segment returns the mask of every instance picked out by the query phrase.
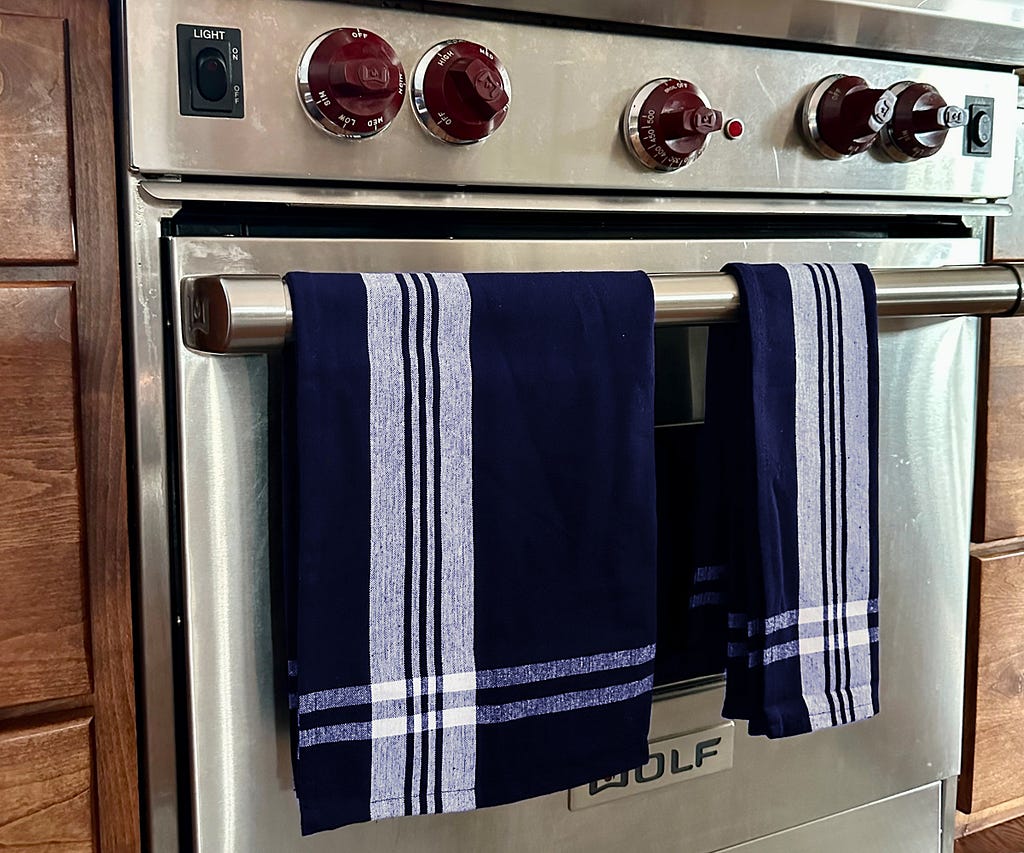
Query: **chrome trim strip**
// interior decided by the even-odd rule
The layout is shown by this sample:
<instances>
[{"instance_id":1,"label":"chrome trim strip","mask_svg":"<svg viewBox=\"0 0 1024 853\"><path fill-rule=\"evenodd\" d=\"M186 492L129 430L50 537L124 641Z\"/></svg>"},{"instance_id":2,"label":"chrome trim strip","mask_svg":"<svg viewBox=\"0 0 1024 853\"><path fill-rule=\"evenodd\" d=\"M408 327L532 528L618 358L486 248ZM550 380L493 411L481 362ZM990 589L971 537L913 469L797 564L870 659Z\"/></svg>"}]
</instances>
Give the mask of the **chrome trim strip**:
<instances>
[{"instance_id":1,"label":"chrome trim strip","mask_svg":"<svg viewBox=\"0 0 1024 853\"><path fill-rule=\"evenodd\" d=\"M176 203L210 201L236 203L270 203L316 207L391 208L422 209L426 207L458 210L656 213L797 215L802 214L827 214L857 216L891 216L896 215L1001 217L1012 215L1013 208L1007 203L922 201L881 199L739 197L640 196L507 193L472 191L276 186L247 186L214 183L146 180L139 184L140 191L156 202Z\"/></svg>"},{"instance_id":2,"label":"chrome trim strip","mask_svg":"<svg viewBox=\"0 0 1024 853\"><path fill-rule=\"evenodd\" d=\"M132 557L135 592L136 684L139 724L140 800L144 817L144 849L177 850L179 846L179 815L175 705L177 700L174 682L171 565L169 470L164 348L164 316L161 292L161 221L174 215L180 206L140 191L136 179L129 177L124 184L124 212L132 234L126 241L126 290L123 300L126 333L127 417L130 425L132 464L128 486L133 491L136 534Z\"/></svg>"}]
</instances>

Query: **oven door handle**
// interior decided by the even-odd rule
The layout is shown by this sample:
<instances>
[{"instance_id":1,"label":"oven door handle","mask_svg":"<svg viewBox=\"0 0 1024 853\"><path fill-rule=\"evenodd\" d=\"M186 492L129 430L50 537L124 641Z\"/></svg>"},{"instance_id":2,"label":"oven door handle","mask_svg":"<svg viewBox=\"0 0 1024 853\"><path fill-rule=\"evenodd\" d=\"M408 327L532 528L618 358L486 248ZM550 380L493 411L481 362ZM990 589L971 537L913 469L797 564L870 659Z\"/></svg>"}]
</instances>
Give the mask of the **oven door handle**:
<instances>
[{"instance_id":1,"label":"oven door handle","mask_svg":"<svg viewBox=\"0 0 1024 853\"><path fill-rule=\"evenodd\" d=\"M218 354L240 354L266 352L282 347L292 332L292 312L289 290L280 276L222 275L185 278L182 283L182 309L183 335L186 345L196 351ZM879 316L896 317L933 316L1011 316L1024 313L1024 265L1009 264L910 269L874 269ZM736 279L725 273L650 273L655 299L656 323L699 325L730 321L737 317L740 301Z\"/></svg>"}]
</instances>

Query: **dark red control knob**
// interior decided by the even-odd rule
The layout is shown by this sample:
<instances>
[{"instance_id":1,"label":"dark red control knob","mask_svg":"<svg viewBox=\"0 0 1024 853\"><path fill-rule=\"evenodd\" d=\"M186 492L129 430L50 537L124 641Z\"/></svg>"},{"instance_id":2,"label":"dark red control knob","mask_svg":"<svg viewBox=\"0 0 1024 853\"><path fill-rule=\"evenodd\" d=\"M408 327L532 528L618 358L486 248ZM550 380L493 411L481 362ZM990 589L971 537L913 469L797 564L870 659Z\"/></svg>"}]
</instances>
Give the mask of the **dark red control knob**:
<instances>
[{"instance_id":1,"label":"dark red control knob","mask_svg":"<svg viewBox=\"0 0 1024 853\"><path fill-rule=\"evenodd\" d=\"M892 119L881 132L880 139L883 150L894 160L905 162L932 156L940 150L950 129L966 125L966 111L960 107L947 104L935 88L929 84L904 81L889 88L896 98Z\"/></svg>"},{"instance_id":2,"label":"dark red control knob","mask_svg":"<svg viewBox=\"0 0 1024 853\"><path fill-rule=\"evenodd\" d=\"M510 79L502 62L486 47L469 41L451 40L435 45L422 58L415 68L413 82L413 102L416 114L423 126L432 134L443 141L456 144L466 144L480 142L493 134L504 121L508 113L511 95Z\"/></svg>"},{"instance_id":3,"label":"dark red control knob","mask_svg":"<svg viewBox=\"0 0 1024 853\"><path fill-rule=\"evenodd\" d=\"M721 112L711 107L705 95L692 82L670 78L661 78L646 84L637 91L623 115L623 133L628 148L643 165L659 171L672 171L688 165L702 154L707 144L709 134L723 129L723 117ZM734 138L742 134L742 124L733 119L739 128Z\"/></svg>"},{"instance_id":4,"label":"dark red control knob","mask_svg":"<svg viewBox=\"0 0 1024 853\"><path fill-rule=\"evenodd\" d=\"M389 126L401 107L405 95L406 81L403 67L390 44L374 33L358 29L336 29L323 34L310 44L300 61L297 77L299 95L307 113L317 125L335 135L352 138L363 138L377 134Z\"/></svg>"},{"instance_id":5,"label":"dark red control knob","mask_svg":"<svg viewBox=\"0 0 1024 853\"><path fill-rule=\"evenodd\" d=\"M891 119L897 97L889 90L871 88L863 78L846 75L834 75L821 80L805 98L803 110L803 127L808 140L822 155L830 159L841 159L867 150L874 142L879 132Z\"/></svg>"}]
</instances>

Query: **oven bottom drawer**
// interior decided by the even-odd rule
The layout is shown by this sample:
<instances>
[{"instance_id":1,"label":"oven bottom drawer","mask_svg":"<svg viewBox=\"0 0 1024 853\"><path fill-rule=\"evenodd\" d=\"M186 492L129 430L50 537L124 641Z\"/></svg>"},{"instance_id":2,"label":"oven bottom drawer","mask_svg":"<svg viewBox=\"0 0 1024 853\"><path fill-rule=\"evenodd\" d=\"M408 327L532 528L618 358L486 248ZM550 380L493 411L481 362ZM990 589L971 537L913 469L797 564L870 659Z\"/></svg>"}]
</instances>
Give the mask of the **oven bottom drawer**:
<instances>
[{"instance_id":1,"label":"oven bottom drawer","mask_svg":"<svg viewBox=\"0 0 1024 853\"><path fill-rule=\"evenodd\" d=\"M720 851L720 853L820 853L826 849L831 853L862 853L866 851L889 851L893 853L935 853L941 849L940 825L941 819L941 782L903 794Z\"/></svg>"}]
</instances>

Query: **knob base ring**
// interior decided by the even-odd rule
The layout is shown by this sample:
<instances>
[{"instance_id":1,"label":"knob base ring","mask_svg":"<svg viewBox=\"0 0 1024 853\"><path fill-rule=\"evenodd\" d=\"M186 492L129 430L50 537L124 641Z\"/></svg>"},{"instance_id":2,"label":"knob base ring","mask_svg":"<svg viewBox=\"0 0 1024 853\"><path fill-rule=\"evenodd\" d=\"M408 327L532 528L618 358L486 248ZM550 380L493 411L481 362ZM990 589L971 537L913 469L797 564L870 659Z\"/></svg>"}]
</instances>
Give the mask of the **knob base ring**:
<instances>
[{"instance_id":1,"label":"knob base ring","mask_svg":"<svg viewBox=\"0 0 1024 853\"><path fill-rule=\"evenodd\" d=\"M316 104L316 98L311 81L310 69L317 51L326 40L343 30L336 28L323 33L311 42L305 50L299 62L296 72L296 90L304 112L314 125L335 139L360 140L374 137L392 125L394 118L390 118L365 131L356 131L326 115ZM405 91L404 71L398 63L400 77L397 114L404 99ZM353 31L364 33L384 41L371 32L356 29Z\"/></svg>"},{"instance_id":2,"label":"knob base ring","mask_svg":"<svg viewBox=\"0 0 1024 853\"><path fill-rule=\"evenodd\" d=\"M818 120L818 108L822 99L834 83L845 76L841 74L835 74L826 77L819 81L804 99L802 111L801 128L807 142L823 156L828 159L837 161L849 158L854 155L839 152L833 148L822 138Z\"/></svg>"},{"instance_id":3,"label":"knob base ring","mask_svg":"<svg viewBox=\"0 0 1024 853\"><path fill-rule=\"evenodd\" d=\"M421 128L432 137L446 143L464 146L476 145L486 141L498 128L496 127L480 138L465 139L449 133L433 116L428 106L425 91L426 76L431 63L447 46L464 42L464 39L454 38L439 42L427 50L416 65L412 75L411 98L414 113ZM499 65L498 71L505 91L511 100L511 84L507 69ZM508 112L509 106L505 105L504 112Z\"/></svg>"},{"instance_id":4,"label":"knob base ring","mask_svg":"<svg viewBox=\"0 0 1024 853\"><path fill-rule=\"evenodd\" d=\"M628 149L641 164L649 169L661 172L669 172L676 171L689 165L701 156L707 148L709 137L705 135L699 147L687 154L678 156L679 163L663 163L650 155L644 146L641 137L640 118L641 112L649 96L666 83L677 82L679 78L662 77L650 81L638 89L623 112L621 126L624 139ZM706 107L710 107L710 102L702 90L694 84L688 83L688 91L699 99Z\"/></svg>"}]
</instances>

